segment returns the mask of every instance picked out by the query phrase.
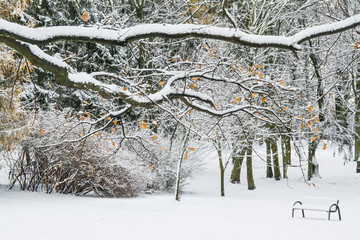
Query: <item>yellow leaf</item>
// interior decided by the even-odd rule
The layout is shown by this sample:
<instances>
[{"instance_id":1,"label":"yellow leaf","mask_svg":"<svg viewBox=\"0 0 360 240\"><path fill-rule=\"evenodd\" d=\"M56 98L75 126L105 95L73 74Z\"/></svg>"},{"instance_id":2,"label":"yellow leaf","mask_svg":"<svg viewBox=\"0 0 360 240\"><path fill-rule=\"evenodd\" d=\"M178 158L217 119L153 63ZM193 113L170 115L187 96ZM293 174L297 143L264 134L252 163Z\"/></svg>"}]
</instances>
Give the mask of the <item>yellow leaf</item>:
<instances>
[{"instance_id":1,"label":"yellow leaf","mask_svg":"<svg viewBox=\"0 0 360 240\"><path fill-rule=\"evenodd\" d=\"M81 121L85 121L85 116L81 116Z\"/></svg>"},{"instance_id":2,"label":"yellow leaf","mask_svg":"<svg viewBox=\"0 0 360 240\"><path fill-rule=\"evenodd\" d=\"M189 147L188 150L193 151L195 151L195 148Z\"/></svg>"},{"instance_id":3,"label":"yellow leaf","mask_svg":"<svg viewBox=\"0 0 360 240\"><path fill-rule=\"evenodd\" d=\"M184 160L188 158L188 152L186 152L184 158Z\"/></svg>"},{"instance_id":4,"label":"yellow leaf","mask_svg":"<svg viewBox=\"0 0 360 240\"><path fill-rule=\"evenodd\" d=\"M311 106L308 107L308 112L310 112L314 110L315 109Z\"/></svg>"},{"instance_id":5,"label":"yellow leaf","mask_svg":"<svg viewBox=\"0 0 360 240\"><path fill-rule=\"evenodd\" d=\"M139 122L139 128L142 129L147 129L147 127L148 123L144 122L141 120Z\"/></svg>"},{"instance_id":6,"label":"yellow leaf","mask_svg":"<svg viewBox=\"0 0 360 240\"><path fill-rule=\"evenodd\" d=\"M149 167L149 171L150 169L151 171L154 169L154 165L153 165Z\"/></svg>"},{"instance_id":7,"label":"yellow leaf","mask_svg":"<svg viewBox=\"0 0 360 240\"><path fill-rule=\"evenodd\" d=\"M195 88L195 84L193 83L192 83L189 88L192 90Z\"/></svg>"},{"instance_id":8,"label":"yellow leaf","mask_svg":"<svg viewBox=\"0 0 360 240\"><path fill-rule=\"evenodd\" d=\"M311 137L311 141L315 141L317 137L316 135L315 137Z\"/></svg>"},{"instance_id":9,"label":"yellow leaf","mask_svg":"<svg viewBox=\"0 0 360 240\"><path fill-rule=\"evenodd\" d=\"M193 77L192 80L193 81L197 81L199 79L197 77Z\"/></svg>"},{"instance_id":10,"label":"yellow leaf","mask_svg":"<svg viewBox=\"0 0 360 240\"><path fill-rule=\"evenodd\" d=\"M159 84L161 86L162 86L167 82L163 81L160 81Z\"/></svg>"},{"instance_id":11,"label":"yellow leaf","mask_svg":"<svg viewBox=\"0 0 360 240\"><path fill-rule=\"evenodd\" d=\"M116 127L117 124L117 121L115 120L114 119L113 123Z\"/></svg>"},{"instance_id":12,"label":"yellow leaf","mask_svg":"<svg viewBox=\"0 0 360 240\"><path fill-rule=\"evenodd\" d=\"M236 100L235 99L231 102L234 104L236 104Z\"/></svg>"},{"instance_id":13,"label":"yellow leaf","mask_svg":"<svg viewBox=\"0 0 360 240\"><path fill-rule=\"evenodd\" d=\"M326 150L327 145L325 144L324 144L322 149L325 150Z\"/></svg>"},{"instance_id":14,"label":"yellow leaf","mask_svg":"<svg viewBox=\"0 0 360 240\"><path fill-rule=\"evenodd\" d=\"M235 98L236 101L240 101L241 100L240 97Z\"/></svg>"},{"instance_id":15,"label":"yellow leaf","mask_svg":"<svg viewBox=\"0 0 360 240\"><path fill-rule=\"evenodd\" d=\"M39 132L39 134L44 134L44 130L42 129L40 129Z\"/></svg>"},{"instance_id":16,"label":"yellow leaf","mask_svg":"<svg viewBox=\"0 0 360 240\"><path fill-rule=\"evenodd\" d=\"M256 93L252 93L251 96L253 99L256 95Z\"/></svg>"},{"instance_id":17,"label":"yellow leaf","mask_svg":"<svg viewBox=\"0 0 360 240\"><path fill-rule=\"evenodd\" d=\"M266 100L264 96L262 96L261 99L262 103L265 103Z\"/></svg>"},{"instance_id":18,"label":"yellow leaf","mask_svg":"<svg viewBox=\"0 0 360 240\"><path fill-rule=\"evenodd\" d=\"M128 87L122 87L124 88L121 90L126 91L128 90Z\"/></svg>"},{"instance_id":19,"label":"yellow leaf","mask_svg":"<svg viewBox=\"0 0 360 240\"><path fill-rule=\"evenodd\" d=\"M253 65L256 67L261 69L263 67L260 65Z\"/></svg>"},{"instance_id":20,"label":"yellow leaf","mask_svg":"<svg viewBox=\"0 0 360 240\"><path fill-rule=\"evenodd\" d=\"M83 133L80 133L80 137L83 137Z\"/></svg>"},{"instance_id":21,"label":"yellow leaf","mask_svg":"<svg viewBox=\"0 0 360 240\"><path fill-rule=\"evenodd\" d=\"M157 137L158 136L153 136L148 140L151 141L152 141L156 139Z\"/></svg>"},{"instance_id":22,"label":"yellow leaf","mask_svg":"<svg viewBox=\"0 0 360 240\"><path fill-rule=\"evenodd\" d=\"M87 22L89 20L89 16L87 12L83 12L82 17L81 15L81 20L85 22Z\"/></svg>"},{"instance_id":23,"label":"yellow leaf","mask_svg":"<svg viewBox=\"0 0 360 240\"><path fill-rule=\"evenodd\" d=\"M185 61L189 61L189 60L188 56L185 60Z\"/></svg>"},{"instance_id":24,"label":"yellow leaf","mask_svg":"<svg viewBox=\"0 0 360 240\"><path fill-rule=\"evenodd\" d=\"M353 45L354 49L357 49L359 47L359 43L357 42L355 42L354 47Z\"/></svg>"}]
</instances>

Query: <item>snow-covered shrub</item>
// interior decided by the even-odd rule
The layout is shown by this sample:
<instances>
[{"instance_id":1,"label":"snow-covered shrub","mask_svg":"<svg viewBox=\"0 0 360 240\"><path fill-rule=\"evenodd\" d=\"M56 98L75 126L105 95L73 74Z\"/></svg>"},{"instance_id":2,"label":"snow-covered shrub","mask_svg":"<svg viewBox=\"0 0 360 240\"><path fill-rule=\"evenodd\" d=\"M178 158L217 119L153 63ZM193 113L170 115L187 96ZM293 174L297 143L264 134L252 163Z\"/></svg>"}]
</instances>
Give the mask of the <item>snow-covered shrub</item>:
<instances>
[{"instance_id":1,"label":"snow-covered shrub","mask_svg":"<svg viewBox=\"0 0 360 240\"><path fill-rule=\"evenodd\" d=\"M124 137L122 133L117 131L117 127L112 123L111 129L107 124L111 121L107 118L103 121L106 127L100 132L102 119L96 126L91 125L90 117L71 117L65 112L40 112L33 126L32 134L22 143L18 158L11 161L10 188L18 183L21 189L35 191L41 190L50 193L54 192L59 193L82 195L93 192L99 196L110 197L133 197L141 193L168 190L174 187L176 180L177 163L179 156L178 140L174 141L174 147L170 150L159 146L168 144L166 138L159 140L150 140L149 132L137 130L135 126L127 125L128 130L134 135ZM189 158L184 163L182 173L183 182L189 177L199 163Z\"/></svg>"}]
</instances>

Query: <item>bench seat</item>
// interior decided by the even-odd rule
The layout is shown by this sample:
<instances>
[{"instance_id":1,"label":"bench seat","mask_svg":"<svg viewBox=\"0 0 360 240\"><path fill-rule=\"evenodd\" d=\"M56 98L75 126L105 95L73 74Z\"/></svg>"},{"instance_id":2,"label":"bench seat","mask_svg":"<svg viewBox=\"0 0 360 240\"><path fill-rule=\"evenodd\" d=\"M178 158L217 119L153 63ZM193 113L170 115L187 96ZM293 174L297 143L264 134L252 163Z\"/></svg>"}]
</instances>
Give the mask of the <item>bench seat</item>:
<instances>
[{"instance_id":1,"label":"bench seat","mask_svg":"<svg viewBox=\"0 0 360 240\"><path fill-rule=\"evenodd\" d=\"M340 212L339 201L338 199L330 198L309 197L303 197L301 201L297 201L293 204L292 213L292 217L294 217L294 211L297 210L301 210L302 212L302 216L305 217L305 215L304 211L312 211L327 212L328 214L328 220L330 220L330 217L331 213L335 213L338 212L339 220L341 220L341 216Z\"/></svg>"}]
</instances>

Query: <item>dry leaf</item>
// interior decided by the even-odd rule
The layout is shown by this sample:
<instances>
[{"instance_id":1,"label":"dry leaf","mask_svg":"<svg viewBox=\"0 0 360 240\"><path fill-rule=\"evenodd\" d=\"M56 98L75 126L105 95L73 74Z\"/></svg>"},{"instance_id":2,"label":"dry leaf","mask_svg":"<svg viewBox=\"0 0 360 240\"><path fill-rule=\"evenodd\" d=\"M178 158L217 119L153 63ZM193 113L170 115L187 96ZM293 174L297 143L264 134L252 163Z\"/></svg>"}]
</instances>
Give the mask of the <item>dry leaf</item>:
<instances>
[{"instance_id":1,"label":"dry leaf","mask_svg":"<svg viewBox=\"0 0 360 240\"><path fill-rule=\"evenodd\" d=\"M327 145L325 144L324 144L322 149L325 150L326 150Z\"/></svg>"},{"instance_id":2,"label":"dry leaf","mask_svg":"<svg viewBox=\"0 0 360 240\"><path fill-rule=\"evenodd\" d=\"M81 15L81 20L85 22L88 22L89 18L89 16L87 12L83 12L82 17Z\"/></svg>"},{"instance_id":3,"label":"dry leaf","mask_svg":"<svg viewBox=\"0 0 360 240\"><path fill-rule=\"evenodd\" d=\"M126 91L128 90L128 87L122 87L124 88L121 90Z\"/></svg>"},{"instance_id":4,"label":"dry leaf","mask_svg":"<svg viewBox=\"0 0 360 240\"><path fill-rule=\"evenodd\" d=\"M184 158L184 160L188 158L188 152L186 152Z\"/></svg>"},{"instance_id":5,"label":"dry leaf","mask_svg":"<svg viewBox=\"0 0 360 240\"><path fill-rule=\"evenodd\" d=\"M160 81L159 84L161 86L162 86L167 82L163 81Z\"/></svg>"},{"instance_id":6,"label":"dry leaf","mask_svg":"<svg viewBox=\"0 0 360 240\"><path fill-rule=\"evenodd\" d=\"M192 83L189 88L192 90L195 88L195 84L193 83Z\"/></svg>"},{"instance_id":7,"label":"dry leaf","mask_svg":"<svg viewBox=\"0 0 360 240\"><path fill-rule=\"evenodd\" d=\"M189 147L188 150L193 151L195 151L195 148Z\"/></svg>"},{"instance_id":8,"label":"dry leaf","mask_svg":"<svg viewBox=\"0 0 360 240\"><path fill-rule=\"evenodd\" d=\"M315 136L316 137L311 137L311 141L315 141L317 137Z\"/></svg>"},{"instance_id":9,"label":"dry leaf","mask_svg":"<svg viewBox=\"0 0 360 240\"><path fill-rule=\"evenodd\" d=\"M85 121L85 116L81 116L81 121Z\"/></svg>"},{"instance_id":10,"label":"dry leaf","mask_svg":"<svg viewBox=\"0 0 360 240\"><path fill-rule=\"evenodd\" d=\"M44 134L44 130L42 129L40 129L39 132L39 134Z\"/></svg>"},{"instance_id":11,"label":"dry leaf","mask_svg":"<svg viewBox=\"0 0 360 240\"><path fill-rule=\"evenodd\" d=\"M158 136L153 136L148 140L151 141L152 141L156 139L157 137Z\"/></svg>"}]
</instances>

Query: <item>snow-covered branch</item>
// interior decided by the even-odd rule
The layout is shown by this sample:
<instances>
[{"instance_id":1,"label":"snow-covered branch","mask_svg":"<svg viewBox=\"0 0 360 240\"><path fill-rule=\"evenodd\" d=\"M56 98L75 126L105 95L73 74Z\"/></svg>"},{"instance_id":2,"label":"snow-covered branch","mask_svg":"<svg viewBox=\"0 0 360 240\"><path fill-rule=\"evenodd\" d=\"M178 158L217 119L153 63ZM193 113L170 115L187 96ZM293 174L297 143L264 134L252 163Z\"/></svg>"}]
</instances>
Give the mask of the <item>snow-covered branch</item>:
<instances>
[{"instance_id":1,"label":"snow-covered branch","mask_svg":"<svg viewBox=\"0 0 360 240\"><path fill-rule=\"evenodd\" d=\"M118 30L102 29L90 27L66 26L31 28L0 19L0 36L6 37L34 44L44 44L57 41L71 41L94 42L102 44L118 45L122 46L129 42L136 40L153 37L168 38L181 38L192 37L221 40L237 44L255 47L275 47L294 50L300 50L299 44L309 39L341 32L360 25L360 15L356 15L344 20L329 24L325 24L303 30L293 36L268 36L248 34L237 29L225 28L204 25L184 24L175 25L167 24L152 24L140 25Z\"/></svg>"}]
</instances>

